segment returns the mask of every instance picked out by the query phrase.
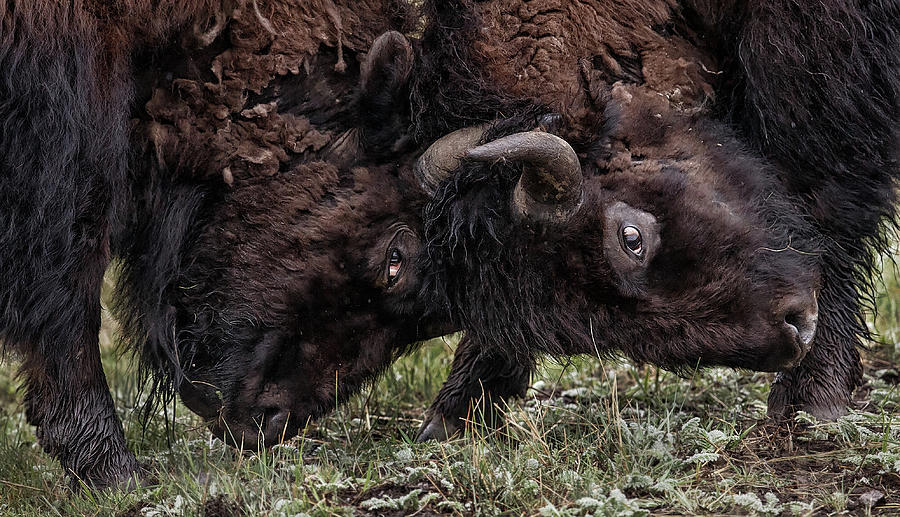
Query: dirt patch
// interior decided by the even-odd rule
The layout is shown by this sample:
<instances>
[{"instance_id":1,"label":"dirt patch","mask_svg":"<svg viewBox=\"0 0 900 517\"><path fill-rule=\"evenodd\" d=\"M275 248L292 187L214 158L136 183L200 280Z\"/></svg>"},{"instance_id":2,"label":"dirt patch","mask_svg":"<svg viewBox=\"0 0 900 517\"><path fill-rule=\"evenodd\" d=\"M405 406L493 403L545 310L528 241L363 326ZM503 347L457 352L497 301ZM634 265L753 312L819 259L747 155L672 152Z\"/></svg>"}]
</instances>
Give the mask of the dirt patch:
<instances>
[{"instance_id":1,"label":"dirt patch","mask_svg":"<svg viewBox=\"0 0 900 517\"><path fill-rule=\"evenodd\" d=\"M810 426L793 422L778 425L761 421L745 438L740 449L723 455L724 463L768 475L775 481L756 493L762 498L765 492L772 492L784 503L796 501L802 502L819 499L836 490L845 490L848 495L846 506L848 510L861 512L869 505L876 513L879 508L900 508L900 476L892 472L884 472L874 466L865 463L861 466L847 460L854 455L852 449L834 440L809 438L812 431ZM813 515L828 515L834 512L834 508L818 508ZM860 447L857 455L865 457L870 448ZM873 497L879 491L884 497Z\"/></svg>"}]
</instances>

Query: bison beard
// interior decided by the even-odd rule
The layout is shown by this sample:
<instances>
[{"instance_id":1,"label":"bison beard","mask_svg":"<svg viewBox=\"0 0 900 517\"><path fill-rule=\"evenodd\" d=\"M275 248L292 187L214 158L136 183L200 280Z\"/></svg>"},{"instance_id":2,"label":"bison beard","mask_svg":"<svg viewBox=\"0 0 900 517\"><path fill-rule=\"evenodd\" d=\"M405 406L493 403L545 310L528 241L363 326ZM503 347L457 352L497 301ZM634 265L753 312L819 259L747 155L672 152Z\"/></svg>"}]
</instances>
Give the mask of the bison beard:
<instances>
[{"instance_id":1,"label":"bison beard","mask_svg":"<svg viewBox=\"0 0 900 517\"><path fill-rule=\"evenodd\" d=\"M677 12L661 2L650 2L640 13L621 10L613 18L594 20L607 30L594 31L576 22L609 7L602 2L568 4L564 9L543 11L533 3L523 14L502 0L476 4L468 1L427 3L433 23L425 34L426 62L436 76L457 80L439 82L446 91L418 96L424 120L443 119L455 123L444 130L485 121L517 111L514 99L530 96L583 123L583 108L604 110L608 100L595 85L619 80L656 90L687 113L705 113L712 90L701 85L715 81L718 96L712 112L740 128L739 138L748 141L778 166L772 173L759 163L759 179L778 177L783 197L768 213L794 238L778 248L813 251L822 283L819 293L820 318L814 346L801 364L777 375L770 398L770 415L781 416L799 408L825 418L843 414L862 375L857 348L868 335L862 311L871 304L874 263L896 221L894 203L900 121L900 35L898 2L829 1L808 10L778 1L747 4L687 2ZM618 326L611 335L574 295L582 287L562 288L552 280L580 271L577 260L559 268L565 235L516 224L504 202L519 170L468 162L439 190L428 211L428 243L436 274L429 282L470 333L424 425L422 438L439 437L460 425L472 399L484 392L501 397L523 391L535 353L606 353L603 344L611 340L630 356L677 369L697 365L678 361L680 352L662 341L656 348L642 346L674 330L649 324L628 340L617 340ZM587 165L596 159L610 128L579 126L566 134ZM726 72L717 78L690 64L706 61L703 53ZM547 32L542 23L564 33L563 44L541 47ZM734 141L721 125L707 123L710 141ZM524 75L504 73L524 56L532 56ZM660 69L659 50L686 57ZM502 16L528 15L527 24L493 23ZM529 130L536 122L526 116L515 130ZM646 21L615 28L616 22L630 17ZM739 144L725 163L743 161ZM506 27L517 27L521 34L494 37ZM597 45L590 34L605 34L607 42ZM561 69L548 71L537 61L555 53L544 65ZM519 53L514 49L532 41L536 47ZM470 109L479 97L492 102ZM483 114L480 119L466 121L469 113ZM678 41L701 51L698 57ZM496 377L490 372L518 372Z\"/></svg>"}]
</instances>

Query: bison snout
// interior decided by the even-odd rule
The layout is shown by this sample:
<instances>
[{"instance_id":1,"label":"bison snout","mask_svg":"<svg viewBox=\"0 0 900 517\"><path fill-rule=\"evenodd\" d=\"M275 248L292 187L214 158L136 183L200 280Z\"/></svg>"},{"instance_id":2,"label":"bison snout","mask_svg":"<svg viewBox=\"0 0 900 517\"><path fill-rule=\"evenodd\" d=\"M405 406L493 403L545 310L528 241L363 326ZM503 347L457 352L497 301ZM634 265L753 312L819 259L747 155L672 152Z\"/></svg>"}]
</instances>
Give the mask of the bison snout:
<instances>
[{"instance_id":1,"label":"bison snout","mask_svg":"<svg viewBox=\"0 0 900 517\"><path fill-rule=\"evenodd\" d=\"M815 295L793 297L787 300L783 307L781 319L781 324L796 346L796 353L790 366L796 366L810 350L816 332L818 317L818 305Z\"/></svg>"},{"instance_id":2,"label":"bison snout","mask_svg":"<svg viewBox=\"0 0 900 517\"><path fill-rule=\"evenodd\" d=\"M296 432L296 427L291 424L291 413L288 409L277 409L267 410L263 427L264 438L266 446L275 445L293 437Z\"/></svg>"},{"instance_id":3,"label":"bison snout","mask_svg":"<svg viewBox=\"0 0 900 517\"><path fill-rule=\"evenodd\" d=\"M210 424L210 431L215 435L231 445L242 448L253 448L262 445L267 447L281 443L291 438L297 434L298 428L296 421L290 410L278 408L267 408L258 417L245 421L230 421L226 418L220 418Z\"/></svg>"}]
</instances>

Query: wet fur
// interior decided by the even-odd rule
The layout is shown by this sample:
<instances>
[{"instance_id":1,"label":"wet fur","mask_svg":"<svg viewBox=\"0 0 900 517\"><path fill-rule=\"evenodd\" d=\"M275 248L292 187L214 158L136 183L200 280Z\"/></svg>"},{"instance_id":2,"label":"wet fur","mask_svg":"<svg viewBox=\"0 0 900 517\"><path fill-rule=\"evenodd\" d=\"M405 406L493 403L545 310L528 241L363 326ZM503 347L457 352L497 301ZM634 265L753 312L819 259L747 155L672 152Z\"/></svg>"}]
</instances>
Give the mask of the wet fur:
<instances>
[{"instance_id":1,"label":"wet fur","mask_svg":"<svg viewBox=\"0 0 900 517\"><path fill-rule=\"evenodd\" d=\"M97 343L100 317L99 290L103 274L110 259L110 237L127 196L128 113L132 95L128 58L135 45L142 45L187 22L208 7L205 2L179 2L176 16L168 16L165 23L147 24L151 8L173 15L174 3L122 2L114 8L92 2L37 1L33 2L3 2L0 6L0 173L0 287L0 338L5 348L21 354L27 417L37 427L41 445L77 478L102 486L123 481L138 468L134 456L128 451L101 368ZM119 25L110 25L110 17L118 17Z\"/></svg>"},{"instance_id":2,"label":"wet fur","mask_svg":"<svg viewBox=\"0 0 900 517\"><path fill-rule=\"evenodd\" d=\"M770 412L783 415L798 407L829 418L844 413L853 391L863 380L857 347L871 338L864 318L865 310L873 310L879 258L897 230L896 181L900 174L900 2L892 0L871 2L831 0L803 7L784 1L758 2L730 12L715 6L698 5L697 10L715 14L722 26L738 27L739 31L716 34L724 49L728 79L724 87L733 106L728 116L758 149L783 167L782 179L793 195L799 208L811 216L827 239L821 266L824 283L821 296L823 310L815 346L809 358L797 369L778 376L770 400Z\"/></svg>"}]
</instances>

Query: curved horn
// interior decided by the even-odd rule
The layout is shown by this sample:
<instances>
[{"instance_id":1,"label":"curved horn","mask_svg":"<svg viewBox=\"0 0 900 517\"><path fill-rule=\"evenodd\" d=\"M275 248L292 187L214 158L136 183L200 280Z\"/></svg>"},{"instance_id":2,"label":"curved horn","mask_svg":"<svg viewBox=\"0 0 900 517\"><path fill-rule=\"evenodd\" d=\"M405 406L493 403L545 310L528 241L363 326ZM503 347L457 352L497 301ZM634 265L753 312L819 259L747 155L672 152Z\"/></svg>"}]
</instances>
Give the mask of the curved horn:
<instances>
[{"instance_id":1,"label":"curved horn","mask_svg":"<svg viewBox=\"0 0 900 517\"><path fill-rule=\"evenodd\" d=\"M459 165L460 159L465 155L467 151L478 143L487 127L485 124L459 129L448 134L435 141L420 157L415 164L415 173L420 185L429 196L433 196L437 188Z\"/></svg>"},{"instance_id":2,"label":"curved horn","mask_svg":"<svg viewBox=\"0 0 900 517\"><path fill-rule=\"evenodd\" d=\"M475 161L521 161L525 165L513 195L513 207L526 218L553 223L564 223L576 212L583 202L583 176L579 160L574 150L565 140L552 134L538 131L530 131L510 135L469 150L464 156Z\"/></svg>"}]
</instances>

